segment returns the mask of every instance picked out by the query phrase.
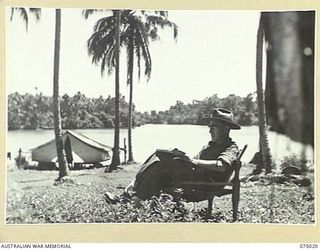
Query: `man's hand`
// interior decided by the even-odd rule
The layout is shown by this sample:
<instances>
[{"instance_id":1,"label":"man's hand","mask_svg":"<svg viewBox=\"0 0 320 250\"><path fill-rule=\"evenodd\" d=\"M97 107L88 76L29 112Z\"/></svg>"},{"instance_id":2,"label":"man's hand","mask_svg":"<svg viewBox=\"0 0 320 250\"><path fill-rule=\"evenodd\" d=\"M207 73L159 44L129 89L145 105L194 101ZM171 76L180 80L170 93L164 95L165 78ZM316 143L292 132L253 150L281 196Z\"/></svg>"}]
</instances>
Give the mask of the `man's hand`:
<instances>
[{"instance_id":1,"label":"man's hand","mask_svg":"<svg viewBox=\"0 0 320 250\"><path fill-rule=\"evenodd\" d=\"M174 160L180 160L190 164L191 162L192 164L192 159L187 155L181 155L183 156L175 157L174 156Z\"/></svg>"},{"instance_id":2,"label":"man's hand","mask_svg":"<svg viewBox=\"0 0 320 250\"><path fill-rule=\"evenodd\" d=\"M194 165L198 166L199 160L195 158L191 158L193 159L190 159L191 163L195 164Z\"/></svg>"}]
</instances>

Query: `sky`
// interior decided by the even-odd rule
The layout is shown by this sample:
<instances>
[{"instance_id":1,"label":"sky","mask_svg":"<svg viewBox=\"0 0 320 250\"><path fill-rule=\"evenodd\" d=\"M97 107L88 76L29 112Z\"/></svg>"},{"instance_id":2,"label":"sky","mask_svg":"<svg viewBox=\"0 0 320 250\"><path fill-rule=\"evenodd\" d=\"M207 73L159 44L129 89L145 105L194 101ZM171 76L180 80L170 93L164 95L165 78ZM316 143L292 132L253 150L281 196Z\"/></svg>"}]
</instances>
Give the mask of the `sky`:
<instances>
[{"instance_id":1,"label":"sky","mask_svg":"<svg viewBox=\"0 0 320 250\"><path fill-rule=\"evenodd\" d=\"M255 79L255 63L256 35L258 23L259 13L255 11L199 11L182 10L178 11L169 11L169 19L177 24L179 28L177 42L173 38L173 30L160 31L160 41L149 44L152 58L152 72L149 82L142 76L139 82L135 73L134 81L134 102L138 111L165 110L175 104L177 100L187 103L217 94L221 98L231 94L235 94L243 97L256 90ZM10 22L10 8L6 8L6 89L8 94L13 92L37 94L41 92L45 95L52 95L53 77L54 18L54 9L42 8L41 20L37 23L31 16L27 32L25 25L17 13ZM66 94L73 95L80 91L88 97L114 96L114 75L101 75L100 65L93 65L86 49L86 42L92 33L94 24L103 14L94 14L86 21L81 14L82 9L62 9L62 24L60 66L60 95ZM125 49L121 52L120 83L120 92L127 97L129 89L126 84L126 58Z\"/></svg>"}]
</instances>

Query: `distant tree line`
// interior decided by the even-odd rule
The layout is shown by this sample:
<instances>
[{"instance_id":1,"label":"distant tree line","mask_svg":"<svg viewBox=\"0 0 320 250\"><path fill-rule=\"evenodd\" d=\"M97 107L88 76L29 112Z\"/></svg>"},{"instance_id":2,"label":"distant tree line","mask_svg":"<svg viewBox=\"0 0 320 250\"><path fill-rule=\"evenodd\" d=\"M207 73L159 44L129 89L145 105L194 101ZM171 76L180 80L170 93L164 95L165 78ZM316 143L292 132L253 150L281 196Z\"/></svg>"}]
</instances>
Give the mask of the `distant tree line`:
<instances>
[{"instance_id":1,"label":"distant tree line","mask_svg":"<svg viewBox=\"0 0 320 250\"><path fill-rule=\"evenodd\" d=\"M179 100L166 111L137 112L133 104L133 125L138 126L145 124L202 124L202 118L210 113L211 110L216 107L221 107L229 109L234 112L236 121L242 126L258 124L257 111L257 105L255 95L251 93L244 97L242 97L231 94L224 98L219 98L216 94L201 101L192 101L192 103L185 104ZM66 94L61 97L61 105L62 127L66 129L103 128L114 128L115 106L114 98L109 95L106 99L102 96L95 98L90 98L79 92L72 97ZM53 128L52 97L45 96L41 93L36 95L26 94L22 95L16 92L8 95L8 130L22 129ZM125 100L124 96L120 96L120 127L127 127L128 121L128 104Z\"/></svg>"},{"instance_id":2,"label":"distant tree line","mask_svg":"<svg viewBox=\"0 0 320 250\"><path fill-rule=\"evenodd\" d=\"M90 98L79 92L73 96L70 96L66 94L62 96L60 100L61 106L62 128L67 129L96 128L114 128L115 108L114 98L110 96L106 98L101 96L97 98ZM8 96L8 130L23 129L53 128L53 111L52 97L45 96L41 93L36 95L26 94L22 95L16 92ZM121 127L126 127L128 123L128 104L125 100L123 95L120 98L120 113ZM135 126L141 125L143 121L138 121L141 116L138 112L134 112L135 116L134 123Z\"/></svg>"},{"instance_id":3,"label":"distant tree line","mask_svg":"<svg viewBox=\"0 0 320 250\"><path fill-rule=\"evenodd\" d=\"M148 123L157 124L167 123L165 124L196 124L200 125L203 124L202 119L205 116L209 115L212 110L217 107L224 108L232 110L235 116L235 120L241 125L245 126L254 125L258 124L257 109L257 105L256 98L254 93L249 93L246 97L242 97L232 94L231 94L224 98L219 98L216 94L201 101L197 101L195 100L191 103L185 104L181 101L177 101L175 105L170 107L169 110L156 112L157 111L151 111L151 113L144 113L144 118Z\"/></svg>"}]
</instances>

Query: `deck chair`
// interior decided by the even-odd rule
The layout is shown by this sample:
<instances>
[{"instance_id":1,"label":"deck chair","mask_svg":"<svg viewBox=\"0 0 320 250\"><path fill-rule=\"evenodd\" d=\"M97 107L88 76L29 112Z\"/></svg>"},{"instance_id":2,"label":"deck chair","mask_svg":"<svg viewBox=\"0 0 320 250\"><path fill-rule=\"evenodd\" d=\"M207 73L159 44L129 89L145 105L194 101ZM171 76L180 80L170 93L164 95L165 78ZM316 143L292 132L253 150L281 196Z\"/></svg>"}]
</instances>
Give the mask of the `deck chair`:
<instances>
[{"instance_id":1,"label":"deck chair","mask_svg":"<svg viewBox=\"0 0 320 250\"><path fill-rule=\"evenodd\" d=\"M239 175L242 164L241 162L241 158L247 148L246 144L241 151L236 161L231 166L233 170L227 182L219 182L209 181L205 182L201 181L189 181L175 180L173 186L176 188L181 188L187 201L194 201L196 202L201 201L208 200L208 205L207 214L209 218L212 214L213 200L215 196L219 197L231 194L232 196L233 222L237 220L238 212L238 207L240 196L240 182ZM206 187L204 192L203 188L204 185Z\"/></svg>"}]
</instances>

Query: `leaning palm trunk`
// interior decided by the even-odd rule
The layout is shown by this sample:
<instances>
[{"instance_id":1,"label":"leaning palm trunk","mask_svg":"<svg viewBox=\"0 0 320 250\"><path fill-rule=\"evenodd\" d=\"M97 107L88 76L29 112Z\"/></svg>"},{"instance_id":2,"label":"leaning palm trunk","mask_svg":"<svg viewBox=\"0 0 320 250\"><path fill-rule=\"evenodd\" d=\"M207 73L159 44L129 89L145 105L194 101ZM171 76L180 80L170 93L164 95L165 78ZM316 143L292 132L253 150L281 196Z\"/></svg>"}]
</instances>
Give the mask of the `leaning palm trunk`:
<instances>
[{"instance_id":1,"label":"leaning palm trunk","mask_svg":"<svg viewBox=\"0 0 320 250\"><path fill-rule=\"evenodd\" d=\"M133 113L133 75L134 55L134 46L133 42L134 38L133 37L130 39L129 50L128 70L128 76L129 94L129 99L128 126L128 162L130 163L134 162L133 156L132 145L132 123L133 117L132 119Z\"/></svg>"},{"instance_id":2,"label":"leaning palm trunk","mask_svg":"<svg viewBox=\"0 0 320 250\"><path fill-rule=\"evenodd\" d=\"M261 16L260 18L257 35L256 68L256 77L257 93L258 107L259 129L259 143L260 151L262 155L263 166L268 174L271 172L272 164L272 158L267 136L266 127L266 119L265 106L262 83L262 72L263 50L263 36L264 38Z\"/></svg>"},{"instance_id":3,"label":"leaning palm trunk","mask_svg":"<svg viewBox=\"0 0 320 250\"><path fill-rule=\"evenodd\" d=\"M120 164L120 160L119 139L120 127L119 106L119 96L120 92L119 87L119 67L120 59L119 61L120 45L120 10L116 10L116 31L115 33L116 39L115 56L116 60L115 71L115 122L114 139L114 143L112 161L110 167L106 171L110 172L118 167L117 166Z\"/></svg>"},{"instance_id":4,"label":"leaning palm trunk","mask_svg":"<svg viewBox=\"0 0 320 250\"><path fill-rule=\"evenodd\" d=\"M60 47L61 25L61 10L56 8L56 15L55 36L54 59L54 64L53 87L53 99L54 127L56 144L56 148L59 167L59 179L63 178L64 176L68 175L68 168L66 158L64 152L63 142L62 137L61 130L61 115L60 111L59 90L59 77L60 55Z\"/></svg>"}]
</instances>

